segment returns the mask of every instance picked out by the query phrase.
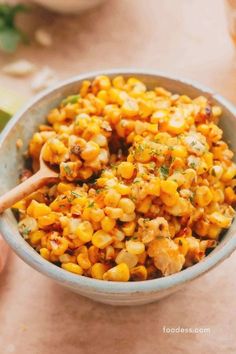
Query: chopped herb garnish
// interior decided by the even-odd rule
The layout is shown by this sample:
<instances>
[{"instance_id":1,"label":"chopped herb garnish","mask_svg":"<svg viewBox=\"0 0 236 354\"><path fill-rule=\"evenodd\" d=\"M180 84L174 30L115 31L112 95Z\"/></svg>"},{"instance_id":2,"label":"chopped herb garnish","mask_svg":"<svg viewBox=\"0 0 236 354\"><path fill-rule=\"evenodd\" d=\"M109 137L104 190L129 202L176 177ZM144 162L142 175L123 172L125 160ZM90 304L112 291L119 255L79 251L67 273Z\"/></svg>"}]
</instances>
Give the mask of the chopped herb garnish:
<instances>
[{"instance_id":1,"label":"chopped herb garnish","mask_svg":"<svg viewBox=\"0 0 236 354\"><path fill-rule=\"evenodd\" d=\"M22 231L22 235L24 238L28 238L28 236L31 231L31 229L29 227L25 227Z\"/></svg>"},{"instance_id":2,"label":"chopped herb garnish","mask_svg":"<svg viewBox=\"0 0 236 354\"><path fill-rule=\"evenodd\" d=\"M162 175L163 178L167 178L169 175L169 168L167 166L163 165L164 166L161 166L159 170L161 175Z\"/></svg>"},{"instance_id":3,"label":"chopped herb garnish","mask_svg":"<svg viewBox=\"0 0 236 354\"><path fill-rule=\"evenodd\" d=\"M196 169L196 164L193 162L192 161L189 165L190 167L194 169L195 167Z\"/></svg>"},{"instance_id":4,"label":"chopped herb garnish","mask_svg":"<svg viewBox=\"0 0 236 354\"><path fill-rule=\"evenodd\" d=\"M178 242L181 247L183 244L182 240L179 239Z\"/></svg>"},{"instance_id":5,"label":"chopped herb garnish","mask_svg":"<svg viewBox=\"0 0 236 354\"><path fill-rule=\"evenodd\" d=\"M81 195L74 191L71 191L71 194L77 198L83 197Z\"/></svg>"},{"instance_id":6,"label":"chopped herb garnish","mask_svg":"<svg viewBox=\"0 0 236 354\"><path fill-rule=\"evenodd\" d=\"M136 184L141 182L141 180L139 179L135 179L133 182L133 184Z\"/></svg>"},{"instance_id":7,"label":"chopped herb garnish","mask_svg":"<svg viewBox=\"0 0 236 354\"><path fill-rule=\"evenodd\" d=\"M95 203L96 202L93 201L89 202L89 203L87 207L90 208L94 207Z\"/></svg>"},{"instance_id":8,"label":"chopped herb garnish","mask_svg":"<svg viewBox=\"0 0 236 354\"><path fill-rule=\"evenodd\" d=\"M67 105L69 103L73 104L77 103L79 98L80 98L80 95L72 95L66 98L62 101L62 105Z\"/></svg>"},{"instance_id":9,"label":"chopped herb garnish","mask_svg":"<svg viewBox=\"0 0 236 354\"><path fill-rule=\"evenodd\" d=\"M64 169L67 175L70 176L72 175L72 170L71 169L68 165L64 165Z\"/></svg>"}]
</instances>

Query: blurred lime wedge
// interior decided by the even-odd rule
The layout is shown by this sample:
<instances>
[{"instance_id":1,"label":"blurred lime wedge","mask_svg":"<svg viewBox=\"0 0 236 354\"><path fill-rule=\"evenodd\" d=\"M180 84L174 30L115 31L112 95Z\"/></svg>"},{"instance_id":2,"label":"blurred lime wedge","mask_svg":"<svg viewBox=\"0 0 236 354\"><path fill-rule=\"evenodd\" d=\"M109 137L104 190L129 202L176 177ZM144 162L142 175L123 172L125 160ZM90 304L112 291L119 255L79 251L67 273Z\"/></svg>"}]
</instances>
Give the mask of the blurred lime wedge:
<instances>
[{"instance_id":1,"label":"blurred lime wedge","mask_svg":"<svg viewBox=\"0 0 236 354\"><path fill-rule=\"evenodd\" d=\"M25 99L19 96L16 92L0 87L0 131L2 130L13 114L14 115L17 111L22 105L25 100Z\"/></svg>"}]
</instances>

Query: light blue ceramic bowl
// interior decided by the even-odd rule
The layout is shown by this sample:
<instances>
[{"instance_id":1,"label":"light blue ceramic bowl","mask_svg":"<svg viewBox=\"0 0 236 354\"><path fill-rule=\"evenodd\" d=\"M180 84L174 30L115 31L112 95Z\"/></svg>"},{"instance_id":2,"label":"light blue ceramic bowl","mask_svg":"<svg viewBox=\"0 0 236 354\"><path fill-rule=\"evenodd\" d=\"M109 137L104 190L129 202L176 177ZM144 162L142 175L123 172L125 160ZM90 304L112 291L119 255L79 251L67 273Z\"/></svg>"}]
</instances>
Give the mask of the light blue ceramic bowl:
<instances>
[{"instance_id":1,"label":"light blue ceramic bowl","mask_svg":"<svg viewBox=\"0 0 236 354\"><path fill-rule=\"evenodd\" d=\"M182 287L203 274L207 272L229 256L236 249L236 239L235 234L236 220L225 235L218 247L199 263L179 273L163 278L139 282L122 283L102 281L75 275L64 270L43 259L21 236L18 231L16 221L11 211L9 210L0 216L0 231L8 244L23 260L35 269L71 290L96 301L114 305L135 305L149 303L168 295ZM223 109L223 116L221 122L224 132L224 139L230 142L231 149L236 152L236 141L234 137L236 129L236 108L221 96L202 86L193 82L176 78L172 78L164 74L145 70L128 69L128 70L121 69L99 72L87 73L68 80L46 91L30 101L7 125L0 138L0 164L1 168L0 179L0 193L7 191L17 184L19 172L24 164L22 152L16 149L16 139L22 138L26 147L31 136L36 131L39 124L45 121L45 116L50 109L56 106L64 97L77 92L83 79L92 79L99 74L105 74L111 77L121 74L126 77L133 76L140 78L150 88L157 86L162 86L173 92L186 94L192 97L204 95L210 98L212 102L220 105Z\"/></svg>"}]
</instances>

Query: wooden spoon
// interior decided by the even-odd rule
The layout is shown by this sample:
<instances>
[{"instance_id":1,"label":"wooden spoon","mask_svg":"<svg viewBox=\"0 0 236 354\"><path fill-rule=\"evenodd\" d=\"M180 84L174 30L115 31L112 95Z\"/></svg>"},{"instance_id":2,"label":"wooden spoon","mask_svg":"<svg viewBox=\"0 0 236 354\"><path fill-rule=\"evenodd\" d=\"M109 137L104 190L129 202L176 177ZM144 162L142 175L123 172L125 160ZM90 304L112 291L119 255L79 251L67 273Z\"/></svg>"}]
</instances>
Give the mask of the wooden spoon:
<instances>
[{"instance_id":1,"label":"wooden spoon","mask_svg":"<svg viewBox=\"0 0 236 354\"><path fill-rule=\"evenodd\" d=\"M49 167L44 161L42 157L45 144L41 150L39 161L40 163L40 168L37 173L36 173L31 177L26 180L11 190L0 197L0 213L7 209L13 205L17 202L23 199L38 189L49 182L57 181L59 174Z\"/></svg>"}]
</instances>

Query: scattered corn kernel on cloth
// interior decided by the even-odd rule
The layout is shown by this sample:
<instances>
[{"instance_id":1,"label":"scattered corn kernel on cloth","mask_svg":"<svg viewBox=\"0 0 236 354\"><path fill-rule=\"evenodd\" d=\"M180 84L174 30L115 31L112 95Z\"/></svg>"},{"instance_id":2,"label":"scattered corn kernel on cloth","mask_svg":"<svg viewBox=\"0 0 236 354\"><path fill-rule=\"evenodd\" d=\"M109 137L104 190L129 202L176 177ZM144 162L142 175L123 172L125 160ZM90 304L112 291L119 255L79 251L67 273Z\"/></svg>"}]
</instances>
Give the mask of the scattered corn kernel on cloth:
<instances>
[{"instance_id":1,"label":"scattered corn kernel on cloth","mask_svg":"<svg viewBox=\"0 0 236 354\"><path fill-rule=\"evenodd\" d=\"M1 135L1 131L12 116L15 112L19 109L23 102L23 99L18 96L18 94L0 87L0 133ZM8 253L9 250L7 245L3 239L1 235L0 236L0 274L3 269L7 259Z\"/></svg>"}]
</instances>

